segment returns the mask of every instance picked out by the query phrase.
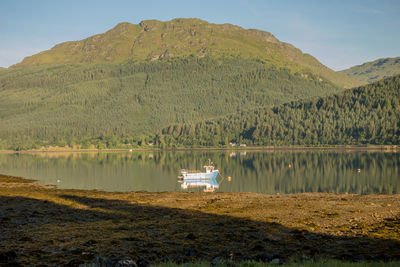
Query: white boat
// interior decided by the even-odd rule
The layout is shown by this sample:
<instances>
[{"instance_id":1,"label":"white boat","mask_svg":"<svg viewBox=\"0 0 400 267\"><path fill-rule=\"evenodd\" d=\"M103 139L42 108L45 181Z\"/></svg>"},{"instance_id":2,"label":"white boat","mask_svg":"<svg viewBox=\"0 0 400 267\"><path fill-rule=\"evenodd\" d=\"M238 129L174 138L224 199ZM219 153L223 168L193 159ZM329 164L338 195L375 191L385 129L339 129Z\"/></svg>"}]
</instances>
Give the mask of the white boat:
<instances>
[{"instance_id":1,"label":"white boat","mask_svg":"<svg viewBox=\"0 0 400 267\"><path fill-rule=\"evenodd\" d=\"M218 174L218 170L214 170L214 166L210 164L203 167L206 169L206 172L194 171L192 171L184 169L181 170L181 174L180 178L185 179L214 179L216 178Z\"/></svg>"},{"instance_id":2,"label":"white boat","mask_svg":"<svg viewBox=\"0 0 400 267\"><path fill-rule=\"evenodd\" d=\"M216 179L218 175L218 170L215 170L210 160L208 165L204 166L205 172L196 171L192 171L184 169L181 170L181 176L177 177L181 179L181 189L185 189L197 187L205 187L204 191L208 192L212 192L219 187L219 185Z\"/></svg>"}]
</instances>

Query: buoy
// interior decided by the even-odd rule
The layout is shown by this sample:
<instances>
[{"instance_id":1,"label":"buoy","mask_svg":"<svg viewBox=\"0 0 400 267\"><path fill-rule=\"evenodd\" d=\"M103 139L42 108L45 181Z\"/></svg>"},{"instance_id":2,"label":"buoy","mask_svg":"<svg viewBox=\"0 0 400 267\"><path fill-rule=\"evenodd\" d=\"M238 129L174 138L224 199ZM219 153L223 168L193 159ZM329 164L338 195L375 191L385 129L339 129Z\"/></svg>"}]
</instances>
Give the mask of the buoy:
<instances>
[{"instance_id":1,"label":"buoy","mask_svg":"<svg viewBox=\"0 0 400 267\"><path fill-rule=\"evenodd\" d=\"M359 169L357 169L357 172L360 173L362 171Z\"/></svg>"},{"instance_id":2,"label":"buoy","mask_svg":"<svg viewBox=\"0 0 400 267\"><path fill-rule=\"evenodd\" d=\"M231 180L231 176L228 176L227 179L229 183Z\"/></svg>"},{"instance_id":3,"label":"buoy","mask_svg":"<svg viewBox=\"0 0 400 267\"><path fill-rule=\"evenodd\" d=\"M293 165L289 164L288 167L291 168L292 166Z\"/></svg>"},{"instance_id":4,"label":"buoy","mask_svg":"<svg viewBox=\"0 0 400 267\"><path fill-rule=\"evenodd\" d=\"M60 180L57 180L57 183L60 183Z\"/></svg>"}]
</instances>

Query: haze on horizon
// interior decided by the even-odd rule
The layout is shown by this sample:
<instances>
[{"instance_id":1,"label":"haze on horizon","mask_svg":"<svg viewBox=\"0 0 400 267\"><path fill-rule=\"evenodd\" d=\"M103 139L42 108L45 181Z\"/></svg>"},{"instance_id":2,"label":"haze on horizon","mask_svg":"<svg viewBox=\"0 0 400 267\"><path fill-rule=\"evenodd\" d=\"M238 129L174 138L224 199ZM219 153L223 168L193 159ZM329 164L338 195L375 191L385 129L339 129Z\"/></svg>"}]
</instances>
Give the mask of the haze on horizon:
<instances>
[{"instance_id":1,"label":"haze on horizon","mask_svg":"<svg viewBox=\"0 0 400 267\"><path fill-rule=\"evenodd\" d=\"M120 0L114 1L99 0L77 1L79 0L59 1L43 0L39 1L3 0L0 20L1 30L0 55L0 67L6 67L18 63L25 57L48 49L61 42L84 39L92 35L105 32L121 22L128 22L136 24L143 20L156 19L164 21L184 17L196 17L212 23L230 23L246 28L254 28L270 32L280 40L289 43L314 56L324 64L336 71L380 58L400 56L400 36L399 32L400 26L400 2L393 0L320 1L316 0L296 1L292 0L284 1L239 0L225 1L214 1L206 0L201 2L180 0L168 1L155 0L143 2L139 1Z\"/></svg>"}]
</instances>

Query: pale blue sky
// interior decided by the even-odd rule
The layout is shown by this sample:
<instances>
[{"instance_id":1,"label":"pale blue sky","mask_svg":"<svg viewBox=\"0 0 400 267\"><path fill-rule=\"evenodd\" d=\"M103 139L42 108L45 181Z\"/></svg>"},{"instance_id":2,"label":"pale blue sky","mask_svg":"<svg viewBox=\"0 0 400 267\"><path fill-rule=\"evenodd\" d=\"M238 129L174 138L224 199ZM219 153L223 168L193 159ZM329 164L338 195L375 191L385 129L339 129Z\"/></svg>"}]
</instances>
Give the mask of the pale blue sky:
<instances>
[{"instance_id":1,"label":"pale blue sky","mask_svg":"<svg viewBox=\"0 0 400 267\"><path fill-rule=\"evenodd\" d=\"M310 53L328 67L338 70L378 58L400 56L400 0L229 0L204 0L200 1L182 0L68 0L0 0L0 66L7 67L20 61L25 57L50 48L61 42L82 39L108 30L120 22L126 21L136 24L146 19L168 20L179 17L196 17L214 23L229 23L248 28L254 28L271 32L279 39L292 44L304 52Z\"/></svg>"}]
</instances>

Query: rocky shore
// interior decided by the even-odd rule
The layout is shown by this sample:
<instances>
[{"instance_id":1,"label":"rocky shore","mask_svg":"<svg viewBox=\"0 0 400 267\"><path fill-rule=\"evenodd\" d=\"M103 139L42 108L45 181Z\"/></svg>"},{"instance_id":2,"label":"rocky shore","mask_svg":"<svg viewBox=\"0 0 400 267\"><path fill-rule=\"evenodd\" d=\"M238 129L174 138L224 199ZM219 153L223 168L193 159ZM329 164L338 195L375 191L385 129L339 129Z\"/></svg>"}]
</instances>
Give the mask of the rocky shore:
<instances>
[{"instance_id":1,"label":"rocky shore","mask_svg":"<svg viewBox=\"0 0 400 267\"><path fill-rule=\"evenodd\" d=\"M185 193L167 192L157 193L139 192L117 193L90 190L64 190L38 184L30 180L0 175L0 265L8 266L29 265L110 266L127 263L143 266L163 261L184 262L202 261L215 262L227 260L233 262L248 260L281 263L294 259L337 259L347 261L400 261L400 195L359 195L318 193L286 195L266 195L251 193Z\"/></svg>"}]
</instances>

